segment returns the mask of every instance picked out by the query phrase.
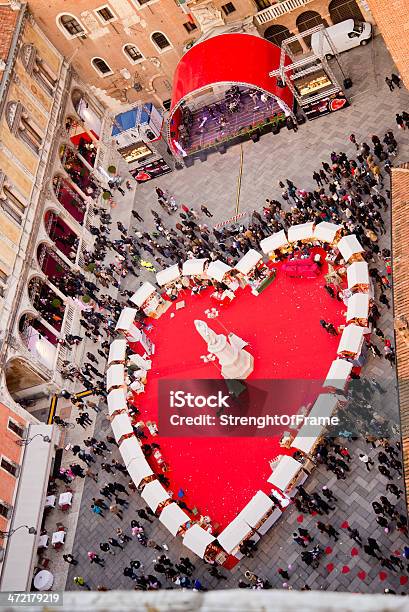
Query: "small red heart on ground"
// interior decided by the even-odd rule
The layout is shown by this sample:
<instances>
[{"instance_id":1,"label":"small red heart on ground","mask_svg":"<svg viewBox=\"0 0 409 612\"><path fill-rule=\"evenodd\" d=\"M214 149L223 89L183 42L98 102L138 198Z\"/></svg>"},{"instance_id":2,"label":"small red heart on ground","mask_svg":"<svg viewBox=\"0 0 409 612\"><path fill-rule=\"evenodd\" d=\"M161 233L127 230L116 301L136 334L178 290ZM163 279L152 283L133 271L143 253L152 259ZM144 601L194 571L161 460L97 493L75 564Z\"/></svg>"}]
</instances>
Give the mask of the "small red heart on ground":
<instances>
[{"instance_id":1,"label":"small red heart on ground","mask_svg":"<svg viewBox=\"0 0 409 612\"><path fill-rule=\"evenodd\" d=\"M327 555L331 554L333 549L329 546L328 545L325 549L325 554L327 554Z\"/></svg>"},{"instance_id":2,"label":"small red heart on ground","mask_svg":"<svg viewBox=\"0 0 409 612\"><path fill-rule=\"evenodd\" d=\"M383 571L380 571L379 574L379 579L382 581L386 580L387 576L387 573Z\"/></svg>"},{"instance_id":3,"label":"small red heart on ground","mask_svg":"<svg viewBox=\"0 0 409 612\"><path fill-rule=\"evenodd\" d=\"M341 528L346 529L350 526L349 525L348 521L344 521L341 525Z\"/></svg>"},{"instance_id":4,"label":"small red heart on ground","mask_svg":"<svg viewBox=\"0 0 409 612\"><path fill-rule=\"evenodd\" d=\"M346 566L344 565L341 570L343 574L346 574L350 572L350 570L349 566Z\"/></svg>"},{"instance_id":5,"label":"small red heart on ground","mask_svg":"<svg viewBox=\"0 0 409 612\"><path fill-rule=\"evenodd\" d=\"M365 571L361 570L362 571L359 571L357 575L362 581L365 580L366 576L367 575Z\"/></svg>"},{"instance_id":6,"label":"small red heart on ground","mask_svg":"<svg viewBox=\"0 0 409 612\"><path fill-rule=\"evenodd\" d=\"M300 514L297 518L297 522L300 523L302 523L304 519L305 518L301 515Z\"/></svg>"},{"instance_id":7,"label":"small red heart on ground","mask_svg":"<svg viewBox=\"0 0 409 612\"><path fill-rule=\"evenodd\" d=\"M326 568L329 573L331 573L332 572L334 568L334 564L332 563L328 563L330 564L327 564Z\"/></svg>"},{"instance_id":8,"label":"small red heart on ground","mask_svg":"<svg viewBox=\"0 0 409 612\"><path fill-rule=\"evenodd\" d=\"M401 551L399 550L395 550L394 553L394 555L400 557L401 555Z\"/></svg>"},{"instance_id":9,"label":"small red heart on ground","mask_svg":"<svg viewBox=\"0 0 409 612\"><path fill-rule=\"evenodd\" d=\"M401 576L400 579L400 585L402 585L402 586L408 583L409 578L406 576Z\"/></svg>"},{"instance_id":10,"label":"small red heart on ground","mask_svg":"<svg viewBox=\"0 0 409 612\"><path fill-rule=\"evenodd\" d=\"M357 556L359 554L359 550L355 547L354 546L351 550L351 556Z\"/></svg>"}]
</instances>

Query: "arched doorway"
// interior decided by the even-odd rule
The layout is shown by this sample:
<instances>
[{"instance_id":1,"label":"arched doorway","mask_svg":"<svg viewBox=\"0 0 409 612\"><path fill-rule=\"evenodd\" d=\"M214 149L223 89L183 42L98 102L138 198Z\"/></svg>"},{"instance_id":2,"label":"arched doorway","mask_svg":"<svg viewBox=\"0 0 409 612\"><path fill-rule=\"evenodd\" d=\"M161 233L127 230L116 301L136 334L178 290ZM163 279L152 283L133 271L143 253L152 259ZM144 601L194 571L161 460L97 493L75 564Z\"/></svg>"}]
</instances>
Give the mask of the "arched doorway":
<instances>
[{"instance_id":1,"label":"arched doorway","mask_svg":"<svg viewBox=\"0 0 409 612\"><path fill-rule=\"evenodd\" d=\"M76 184L83 193L95 199L101 191L91 172L88 167L84 164L71 147L64 145L60 146L60 159L63 166L73 182Z\"/></svg>"},{"instance_id":2,"label":"arched doorway","mask_svg":"<svg viewBox=\"0 0 409 612\"><path fill-rule=\"evenodd\" d=\"M73 298L76 294L74 288L74 276L69 267L57 254L52 247L42 242L37 249L37 258L41 269L51 283L63 293Z\"/></svg>"},{"instance_id":3,"label":"arched doorway","mask_svg":"<svg viewBox=\"0 0 409 612\"><path fill-rule=\"evenodd\" d=\"M21 339L24 345L34 357L49 369L52 370L54 366L56 352L58 344L58 337L50 331L38 318L31 314L26 313L21 318L19 324L19 330Z\"/></svg>"},{"instance_id":4,"label":"arched doorway","mask_svg":"<svg viewBox=\"0 0 409 612\"><path fill-rule=\"evenodd\" d=\"M45 321L47 321L57 332L61 332L65 308L63 301L43 279L39 277L33 277L28 284L28 294L32 305Z\"/></svg>"},{"instance_id":5,"label":"arched doorway","mask_svg":"<svg viewBox=\"0 0 409 612\"><path fill-rule=\"evenodd\" d=\"M322 24L326 27L328 26L327 22L323 19L319 13L315 11L305 11L298 16L296 22L297 27L300 33ZM311 45L311 35L304 37L305 43L310 47Z\"/></svg>"},{"instance_id":6,"label":"arched doorway","mask_svg":"<svg viewBox=\"0 0 409 612\"><path fill-rule=\"evenodd\" d=\"M348 19L352 19L360 21L364 21L364 18L356 1L357 0L331 0L329 7L329 13L332 20L334 24L339 23Z\"/></svg>"},{"instance_id":7,"label":"arched doorway","mask_svg":"<svg viewBox=\"0 0 409 612\"><path fill-rule=\"evenodd\" d=\"M83 224L86 208L85 200L75 191L67 180L60 176L55 176L53 179L53 189L57 199L78 223Z\"/></svg>"},{"instance_id":8,"label":"arched doorway","mask_svg":"<svg viewBox=\"0 0 409 612\"><path fill-rule=\"evenodd\" d=\"M274 24L266 29L264 33L264 38L268 40L272 43L280 47L283 41L292 36L291 32L289 31L287 27L278 24ZM302 53L302 48L299 42L297 41L290 44L290 49L294 54L298 54Z\"/></svg>"},{"instance_id":9,"label":"arched doorway","mask_svg":"<svg viewBox=\"0 0 409 612\"><path fill-rule=\"evenodd\" d=\"M42 422L46 422L49 410L49 389L48 385L49 381L38 372L24 359L16 357L9 360L6 365L4 370L5 374L5 379L8 391L13 400L18 403Z\"/></svg>"},{"instance_id":10,"label":"arched doorway","mask_svg":"<svg viewBox=\"0 0 409 612\"><path fill-rule=\"evenodd\" d=\"M52 241L56 246L68 259L74 263L76 261L76 257L79 245L79 238L77 235L56 212L50 210L46 212L44 220L46 232Z\"/></svg>"}]
</instances>

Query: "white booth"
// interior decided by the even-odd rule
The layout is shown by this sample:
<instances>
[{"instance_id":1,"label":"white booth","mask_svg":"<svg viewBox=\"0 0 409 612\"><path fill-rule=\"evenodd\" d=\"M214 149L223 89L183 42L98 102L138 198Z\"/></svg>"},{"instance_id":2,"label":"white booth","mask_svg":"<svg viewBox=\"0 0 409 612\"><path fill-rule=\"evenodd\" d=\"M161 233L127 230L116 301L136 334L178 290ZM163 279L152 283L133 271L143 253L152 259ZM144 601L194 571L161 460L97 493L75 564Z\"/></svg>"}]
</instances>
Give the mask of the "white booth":
<instances>
[{"instance_id":1,"label":"white booth","mask_svg":"<svg viewBox=\"0 0 409 612\"><path fill-rule=\"evenodd\" d=\"M107 396L108 412L110 416L116 412L121 411L127 411L127 407L126 390L125 388L116 388L109 392Z\"/></svg>"},{"instance_id":2,"label":"white booth","mask_svg":"<svg viewBox=\"0 0 409 612\"><path fill-rule=\"evenodd\" d=\"M122 441L122 440L128 437L135 437L130 417L127 413L122 412L117 414L111 421L111 426L115 440L116 440L119 445Z\"/></svg>"},{"instance_id":3,"label":"white booth","mask_svg":"<svg viewBox=\"0 0 409 612\"><path fill-rule=\"evenodd\" d=\"M135 324L135 317L137 313L136 309L125 307L121 312L115 329L120 332L131 342L139 340L139 336L140 332L139 328Z\"/></svg>"},{"instance_id":4,"label":"white booth","mask_svg":"<svg viewBox=\"0 0 409 612\"><path fill-rule=\"evenodd\" d=\"M358 358L362 350L364 339L364 335L366 332L365 328L354 324L350 324L344 328L338 348L337 354L341 357L349 358L354 360Z\"/></svg>"},{"instance_id":5,"label":"white booth","mask_svg":"<svg viewBox=\"0 0 409 612\"><path fill-rule=\"evenodd\" d=\"M109 350L108 365L117 364L125 364L127 343L126 339L122 338L119 338L112 341Z\"/></svg>"},{"instance_id":6,"label":"white booth","mask_svg":"<svg viewBox=\"0 0 409 612\"><path fill-rule=\"evenodd\" d=\"M292 448L299 450L308 455L313 453L316 446L320 443L322 436L325 432L328 426L323 420L315 425L311 422L302 426L299 430L295 438L292 443ZM321 394L317 399L308 416L312 419L329 419L334 413L338 406L338 398L332 394Z\"/></svg>"},{"instance_id":7,"label":"white booth","mask_svg":"<svg viewBox=\"0 0 409 612\"><path fill-rule=\"evenodd\" d=\"M231 522L217 537L217 539L222 548L229 554L233 554L239 552L239 547L242 542L253 534L254 530L240 517L236 516Z\"/></svg>"},{"instance_id":8,"label":"white booth","mask_svg":"<svg viewBox=\"0 0 409 612\"><path fill-rule=\"evenodd\" d=\"M168 530L174 536L176 536L180 530L182 528L191 521L190 517L175 503L170 503L164 507L159 516L159 520Z\"/></svg>"},{"instance_id":9,"label":"white booth","mask_svg":"<svg viewBox=\"0 0 409 612\"><path fill-rule=\"evenodd\" d=\"M272 474L267 481L280 491L290 496L291 496L295 493L294 488L298 485L304 483L308 476L308 473L303 469L303 465L290 456L282 455L276 465Z\"/></svg>"},{"instance_id":10,"label":"white booth","mask_svg":"<svg viewBox=\"0 0 409 612\"><path fill-rule=\"evenodd\" d=\"M119 450L122 457L124 463L126 468L135 458L145 458L144 453L138 440L135 436L124 439L119 446Z\"/></svg>"},{"instance_id":11,"label":"white booth","mask_svg":"<svg viewBox=\"0 0 409 612\"><path fill-rule=\"evenodd\" d=\"M370 283L368 265L366 262L363 261L359 262L355 262L350 264L347 269L347 279L348 289L355 289L364 292L368 292Z\"/></svg>"},{"instance_id":12,"label":"white booth","mask_svg":"<svg viewBox=\"0 0 409 612\"><path fill-rule=\"evenodd\" d=\"M136 487L139 487L144 480L153 476L154 474L152 470L145 457L138 457L131 460L127 466L127 470L129 475Z\"/></svg>"},{"instance_id":13,"label":"white booth","mask_svg":"<svg viewBox=\"0 0 409 612\"><path fill-rule=\"evenodd\" d=\"M178 264L173 265L160 271L156 273L156 280L159 286L163 287L172 284L181 277L181 276Z\"/></svg>"},{"instance_id":14,"label":"white booth","mask_svg":"<svg viewBox=\"0 0 409 612\"><path fill-rule=\"evenodd\" d=\"M276 255L275 251L278 250L282 253L288 252L290 246L286 235L284 229L265 238L260 241L260 247L264 253L268 255L270 259L274 260L276 259Z\"/></svg>"},{"instance_id":15,"label":"white booth","mask_svg":"<svg viewBox=\"0 0 409 612\"><path fill-rule=\"evenodd\" d=\"M332 388L336 390L344 391L353 367L352 363L343 359L335 359L332 363L328 372L326 379L323 384L323 387L328 388Z\"/></svg>"},{"instance_id":16,"label":"white booth","mask_svg":"<svg viewBox=\"0 0 409 612\"><path fill-rule=\"evenodd\" d=\"M262 491L258 491L250 501L243 509L238 516L243 520L251 527L256 530L259 535L265 534L272 525L281 517L282 513L279 508L274 508L274 503L267 494Z\"/></svg>"},{"instance_id":17,"label":"white booth","mask_svg":"<svg viewBox=\"0 0 409 612\"><path fill-rule=\"evenodd\" d=\"M153 480L147 484L142 491L141 496L152 510L154 512L156 512L158 506L169 499L170 499L170 495L158 480Z\"/></svg>"},{"instance_id":18,"label":"white booth","mask_svg":"<svg viewBox=\"0 0 409 612\"><path fill-rule=\"evenodd\" d=\"M338 242L337 247L341 255L345 262L362 261L362 254L364 251L364 249L354 234L353 234L342 237Z\"/></svg>"},{"instance_id":19,"label":"white booth","mask_svg":"<svg viewBox=\"0 0 409 612\"><path fill-rule=\"evenodd\" d=\"M220 260L216 260L209 263L206 273L209 278L218 282L227 282L227 278L232 269L232 268Z\"/></svg>"},{"instance_id":20,"label":"white booth","mask_svg":"<svg viewBox=\"0 0 409 612\"><path fill-rule=\"evenodd\" d=\"M154 286L154 285L149 282L144 282L129 300L135 304L135 305L143 311L145 315L151 318L159 318L167 308L168 306L165 300L160 295Z\"/></svg>"},{"instance_id":21,"label":"white booth","mask_svg":"<svg viewBox=\"0 0 409 612\"><path fill-rule=\"evenodd\" d=\"M366 293L355 293L348 299L347 308L347 313L346 318L347 322L351 322L363 327L367 328L368 324L369 308L369 295Z\"/></svg>"},{"instance_id":22,"label":"white booth","mask_svg":"<svg viewBox=\"0 0 409 612\"><path fill-rule=\"evenodd\" d=\"M106 385L108 393L115 388L121 388L119 387L126 388L125 375L125 369L124 365L120 364L111 365L107 370L106 375Z\"/></svg>"},{"instance_id":23,"label":"white booth","mask_svg":"<svg viewBox=\"0 0 409 612\"><path fill-rule=\"evenodd\" d=\"M314 239L314 222L308 222L306 223L294 225L288 228L288 241L291 242L303 241L307 242Z\"/></svg>"},{"instance_id":24,"label":"white booth","mask_svg":"<svg viewBox=\"0 0 409 612\"><path fill-rule=\"evenodd\" d=\"M333 223L328 222L324 221L316 225L314 231L314 239L319 241L328 243L333 244L339 238L342 227Z\"/></svg>"},{"instance_id":25,"label":"white booth","mask_svg":"<svg viewBox=\"0 0 409 612\"><path fill-rule=\"evenodd\" d=\"M201 278L206 278L205 266L208 260L205 258L192 258L187 260L183 263L182 270L182 275L190 277L195 276Z\"/></svg>"},{"instance_id":26,"label":"white booth","mask_svg":"<svg viewBox=\"0 0 409 612\"><path fill-rule=\"evenodd\" d=\"M263 256L257 251L251 248L239 261L233 268L239 273L237 277L242 286L248 285L252 288L252 292L254 295L258 295L268 286L275 276L275 270L270 270L267 265L263 262Z\"/></svg>"},{"instance_id":27,"label":"white booth","mask_svg":"<svg viewBox=\"0 0 409 612\"><path fill-rule=\"evenodd\" d=\"M199 526L200 525L195 524L187 530L183 537L183 544L190 550L203 559L206 555L206 549L215 541L215 537L210 533Z\"/></svg>"}]
</instances>

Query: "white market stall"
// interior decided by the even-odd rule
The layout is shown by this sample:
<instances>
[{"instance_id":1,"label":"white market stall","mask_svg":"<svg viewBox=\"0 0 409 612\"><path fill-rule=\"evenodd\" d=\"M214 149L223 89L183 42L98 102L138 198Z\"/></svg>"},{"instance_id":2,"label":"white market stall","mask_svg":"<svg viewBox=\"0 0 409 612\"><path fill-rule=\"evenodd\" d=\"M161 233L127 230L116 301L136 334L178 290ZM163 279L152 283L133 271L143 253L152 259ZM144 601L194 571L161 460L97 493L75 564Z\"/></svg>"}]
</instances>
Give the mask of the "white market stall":
<instances>
[{"instance_id":1,"label":"white market stall","mask_svg":"<svg viewBox=\"0 0 409 612\"><path fill-rule=\"evenodd\" d=\"M366 332L364 328L353 324L351 324L344 328L337 351L338 356L352 359L354 360L358 358L362 350L364 339L364 335Z\"/></svg>"},{"instance_id":2,"label":"white market stall","mask_svg":"<svg viewBox=\"0 0 409 612\"><path fill-rule=\"evenodd\" d=\"M251 248L239 261L233 268L239 273L238 276L239 282L241 282L242 286L249 285L252 289L253 294L256 295L260 294L270 283L275 278L275 270L270 270L263 261L263 256L257 251Z\"/></svg>"},{"instance_id":3,"label":"white market stall","mask_svg":"<svg viewBox=\"0 0 409 612\"><path fill-rule=\"evenodd\" d=\"M268 255L270 259L274 260L276 259L276 255L275 251L279 250L283 254L289 251L290 246L286 235L284 229L279 231L261 240L259 244L264 254Z\"/></svg>"},{"instance_id":4,"label":"white market stall","mask_svg":"<svg viewBox=\"0 0 409 612\"><path fill-rule=\"evenodd\" d=\"M203 559L206 555L207 548L215 541L215 537L210 533L199 526L200 525L195 524L187 530L183 537L183 544L190 550Z\"/></svg>"},{"instance_id":5,"label":"white market stall","mask_svg":"<svg viewBox=\"0 0 409 612\"><path fill-rule=\"evenodd\" d=\"M173 265L160 271L156 273L156 280L159 286L164 287L170 286L174 284L181 276L178 264Z\"/></svg>"},{"instance_id":6,"label":"white market stall","mask_svg":"<svg viewBox=\"0 0 409 612\"><path fill-rule=\"evenodd\" d=\"M342 237L338 242L337 247L343 259L347 262L362 261L362 254L364 251L364 249L354 234L353 234Z\"/></svg>"},{"instance_id":7,"label":"white market stall","mask_svg":"<svg viewBox=\"0 0 409 612\"><path fill-rule=\"evenodd\" d=\"M274 503L267 494L262 491L258 491L250 501L243 509L238 516L251 527L256 530L259 535L265 534L272 525L281 517L282 513L279 508L274 508Z\"/></svg>"},{"instance_id":8,"label":"white market stall","mask_svg":"<svg viewBox=\"0 0 409 612\"><path fill-rule=\"evenodd\" d=\"M125 338L119 338L112 341L109 350L108 365L117 364L124 364L126 359L126 354L127 342Z\"/></svg>"},{"instance_id":9,"label":"white market stall","mask_svg":"<svg viewBox=\"0 0 409 612\"><path fill-rule=\"evenodd\" d=\"M108 412L110 416L118 411L126 411L127 409L126 390L123 388L117 388L109 392L107 396Z\"/></svg>"},{"instance_id":10,"label":"white market stall","mask_svg":"<svg viewBox=\"0 0 409 612\"><path fill-rule=\"evenodd\" d=\"M135 458L145 458L144 453L138 440L135 436L124 439L119 446L119 450L121 454L124 463L126 468Z\"/></svg>"},{"instance_id":11,"label":"white market stall","mask_svg":"<svg viewBox=\"0 0 409 612\"><path fill-rule=\"evenodd\" d=\"M149 282L144 282L137 290L130 299L135 305L143 311L145 315L151 318L159 318L167 308L167 305L164 299L160 295L154 286L154 285Z\"/></svg>"},{"instance_id":12,"label":"white market stall","mask_svg":"<svg viewBox=\"0 0 409 612\"><path fill-rule=\"evenodd\" d=\"M288 242L306 241L307 242L313 240L314 236L314 222L308 222L306 223L294 225L288 228Z\"/></svg>"},{"instance_id":13,"label":"white market stall","mask_svg":"<svg viewBox=\"0 0 409 612\"><path fill-rule=\"evenodd\" d=\"M369 295L366 293L355 293L348 299L347 308L347 312L346 319L349 324L351 322L362 327L368 327L369 305Z\"/></svg>"},{"instance_id":14,"label":"white market stall","mask_svg":"<svg viewBox=\"0 0 409 612\"><path fill-rule=\"evenodd\" d=\"M222 548L229 554L234 554L238 552L240 544L254 533L254 531L243 519L237 516L230 523L217 537L217 539Z\"/></svg>"},{"instance_id":15,"label":"white market stall","mask_svg":"<svg viewBox=\"0 0 409 612\"><path fill-rule=\"evenodd\" d=\"M342 227L333 223L328 222L324 221L316 225L314 231L314 239L331 244L333 244L338 238L342 229Z\"/></svg>"},{"instance_id":16,"label":"white market stall","mask_svg":"<svg viewBox=\"0 0 409 612\"><path fill-rule=\"evenodd\" d=\"M137 457L131 460L127 466L127 470L129 475L136 487L139 487L144 480L153 476L154 474L152 470L145 457Z\"/></svg>"},{"instance_id":17,"label":"white market stall","mask_svg":"<svg viewBox=\"0 0 409 612\"><path fill-rule=\"evenodd\" d=\"M182 275L191 277L192 276L202 277L206 277L205 267L208 260L205 258L192 258L187 260L183 263L182 270Z\"/></svg>"},{"instance_id":18,"label":"white market stall","mask_svg":"<svg viewBox=\"0 0 409 612\"><path fill-rule=\"evenodd\" d=\"M208 267L206 273L209 278L218 282L226 282L227 279L224 277L228 276L232 269L232 268L223 262L219 260L214 261L210 262Z\"/></svg>"},{"instance_id":19,"label":"white market stall","mask_svg":"<svg viewBox=\"0 0 409 612\"><path fill-rule=\"evenodd\" d=\"M338 406L338 398L332 394L321 394L317 399L308 416L311 419L322 419L315 424L311 421L301 427L292 443L292 448L299 450L308 455L312 453L321 440L322 435L326 430L329 424L327 420L334 414Z\"/></svg>"},{"instance_id":20,"label":"white market stall","mask_svg":"<svg viewBox=\"0 0 409 612\"><path fill-rule=\"evenodd\" d=\"M146 484L141 494L141 496L152 510L155 513L158 507L158 506L169 499L170 499L170 495L158 480L154 480Z\"/></svg>"},{"instance_id":21,"label":"white market stall","mask_svg":"<svg viewBox=\"0 0 409 612\"><path fill-rule=\"evenodd\" d=\"M125 380L125 369L124 365L120 364L111 365L107 370L106 375L106 384L107 390L109 393L112 389L123 387L124 389L126 385Z\"/></svg>"},{"instance_id":22,"label":"white market stall","mask_svg":"<svg viewBox=\"0 0 409 612\"><path fill-rule=\"evenodd\" d=\"M119 445L125 438L131 437L135 437L130 417L127 413L119 413L111 420L111 427L116 441Z\"/></svg>"},{"instance_id":23,"label":"white market stall","mask_svg":"<svg viewBox=\"0 0 409 612\"><path fill-rule=\"evenodd\" d=\"M177 535L181 528L191 521L190 517L175 503L171 503L164 507L162 511L159 516L159 520L170 532L173 536Z\"/></svg>"},{"instance_id":24,"label":"white market stall","mask_svg":"<svg viewBox=\"0 0 409 612\"><path fill-rule=\"evenodd\" d=\"M325 418L330 417L334 413L338 406L339 399L336 395L329 393L324 393L319 395L313 406L310 411L308 416L311 418L323 417Z\"/></svg>"},{"instance_id":25,"label":"white market stall","mask_svg":"<svg viewBox=\"0 0 409 612\"><path fill-rule=\"evenodd\" d=\"M348 289L355 289L364 292L368 292L370 283L368 265L366 262L362 261L363 262L355 262L349 265L347 269L347 279Z\"/></svg>"},{"instance_id":26,"label":"white market stall","mask_svg":"<svg viewBox=\"0 0 409 612\"><path fill-rule=\"evenodd\" d=\"M145 351L150 355L154 353L155 347L154 345L144 332L135 324L135 318L137 314L137 309L126 307L122 310L115 329L124 335L130 343L140 342ZM167 304L164 310L168 308Z\"/></svg>"},{"instance_id":27,"label":"white market stall","mask_svg":"<svg viewBox=\"0 0 409 612\"><path fill-rule=\"evenodd\" d=\"M291 494L295 486L303 483L309 475L303 468L303 465L290 456L282 455L275 467L273 472L267 481L279 490L284 493L291 496Z\"/></svg>"},{"instance_id":28,"label":"white market stall","mask_svg":"<svg viewBox=\"0 0 409 612\"><path fill-rule=\"evenodd\" d=\"M343 359L335 359L332 363L328 372L326 379L323 384L323 387L328 388L332 388L336 390L344 391L353 367L352 363Z\"/></svg>"}]
</instances>

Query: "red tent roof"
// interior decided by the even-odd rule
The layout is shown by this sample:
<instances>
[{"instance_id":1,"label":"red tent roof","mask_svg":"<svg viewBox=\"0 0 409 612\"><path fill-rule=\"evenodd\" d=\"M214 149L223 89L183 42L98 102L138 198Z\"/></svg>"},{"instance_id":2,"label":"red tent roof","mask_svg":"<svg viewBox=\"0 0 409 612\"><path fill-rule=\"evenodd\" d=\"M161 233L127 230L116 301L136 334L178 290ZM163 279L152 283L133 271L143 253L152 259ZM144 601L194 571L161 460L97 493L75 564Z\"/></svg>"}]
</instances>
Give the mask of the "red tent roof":
<instances>
[{"instance_id":1,"label":"red tent roof","mask_svg":"<svg viewBox=\"0 0 409 612\"><path fill-rule=\"evenodd\" d=\"M182 57L176 69L173 81L173 87L171 113L187 95L212 84L225 82L243 84L259 88L279 98L291 108L293 101L293 95L287 87L281 88L276 86L277 80L268 76L269 72L279 67L281 51L279 47L260 37L248 34L236 33L218 35L195 45ZM291 63L290 58L286 58L286 63Z\"/></svg>"}]
</instances>

